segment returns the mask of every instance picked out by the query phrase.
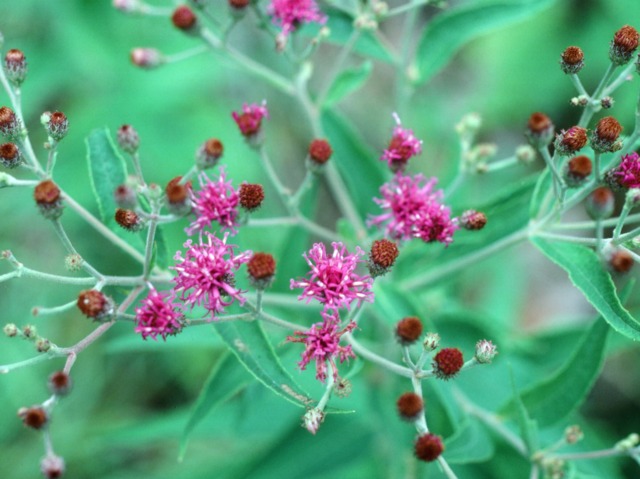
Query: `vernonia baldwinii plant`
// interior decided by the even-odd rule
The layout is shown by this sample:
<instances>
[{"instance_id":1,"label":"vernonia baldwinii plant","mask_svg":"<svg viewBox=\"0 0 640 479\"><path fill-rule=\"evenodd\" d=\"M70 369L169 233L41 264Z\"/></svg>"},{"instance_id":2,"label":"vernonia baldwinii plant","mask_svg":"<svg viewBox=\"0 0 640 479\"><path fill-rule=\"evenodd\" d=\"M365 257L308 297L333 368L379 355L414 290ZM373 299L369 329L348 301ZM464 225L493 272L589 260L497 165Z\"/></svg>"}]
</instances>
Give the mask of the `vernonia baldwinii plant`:
<instances>
[{"instance_id":1,"label":"vernonia baldwinii plant","mask_svg":"<svg viewBox=\"0 0 640 479\"><path fill-rule=\"evenodd\" d=\"M3 204L29 204L6 209L0 278L5 319L1 365L6 421L12 436L2 468L11 477L33 477L39 467L44 477L401 477L494 478L634 477L640 450L632 419L607 428L587 409L578 411L597 380L634 387L632 375L617 383L606 368L637 350L640 324L632 315L640 217L633 211L640 197L640 115L625 95L636 86L638 34L632 25L608 23L593 31L600 47L551 41L534 53L556 68L538 76L561 79L577 91L574 98L513 98L513 118L484 122L476 110L480 77L466 71L464 84L433 79L461 47L489 30L556 8L554 1L350 2L302 0L154 2L116 0L104 13L133 46L129 57L116 42L77 44L121 60L109 88L130 89L135 100L91 118L40 76L47 59L17 42L4 25L0 157ZM580 304L584 318L557 326L558 318L531 278L542 273L557 297ZM75 95L85 86L96 106L108 92L76 75ZM522 258L536 250L551 261L526 264ZM60 49L51 58L63 66L75 56ZM443 114L458 102L457 120ZM610 387L607 399L624 395Z\"/></svg>"}]
</instances>

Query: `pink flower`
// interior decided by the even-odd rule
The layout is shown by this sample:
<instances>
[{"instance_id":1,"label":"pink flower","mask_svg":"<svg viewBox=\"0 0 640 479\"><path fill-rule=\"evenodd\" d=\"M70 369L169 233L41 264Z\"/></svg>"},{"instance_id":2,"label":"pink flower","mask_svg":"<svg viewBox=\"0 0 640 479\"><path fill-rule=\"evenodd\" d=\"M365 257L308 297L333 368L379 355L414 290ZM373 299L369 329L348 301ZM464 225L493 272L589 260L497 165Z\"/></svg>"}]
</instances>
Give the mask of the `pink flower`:
<instances>
[{"instance_id":1,"label":"pink flower","mask_svg":"<svg viewBox=\"0 0 640 479\"><path fill-rule=\"evenodd\" d=\"M640 157L635 151L633 153L623 156L621 163L614 172L614 174L617 178L619 184L628 188L640 188Z\"/></svg>"},{"instance_id":2,"label":"pink flower","mask_svg":"<svg viewBox=\"0 0 640 479\"><path fill-rule=\"evenodd\" d=\"M234 235L237 231L235 227L237 223L239 196L238 191L233 188L231 181L226 181L225 170L221 170L219 178L215 181L211 181L204 171L199 174L199 180L201 187L200 191L196 192L191 191L191 197L193 205L193 211L196 215L196 219L186 230L190 236L197 231L201 231L215 221L220 225L223 230L229 229Z\"/></svg>"},{"instance_id":3,"label":"pink flower","mask_svg":"<svg viewBox=\"0 0 640 479\"><path fill-rule=\"evenodd\" d=\"M180 299L192 308L196 305L202 306L214 315L221 312L236 300L242 305L245 301L241 291L234 286L235 280L234 272L244 263L248 262L252 255L252 251L245 251L238 255L233 255L235 246L226 244L229 233L225 233L223 240L205 231L207 242L203 244L201 236L199 244L193 244L191 239L183 244L187 250L183 259L181 252L177 252L174 258L177 262L176 266L169 268L176 271L177 275L173 280L175 284L174 290L181 293Z\"/></svg>"},{"instance_id":4,"label":"pink flower","mask_svg":"<svg viewBox=\"0 0 640 479\"><path fill-rule=\"evenodd\" d=\"M301 360L298 364L301 370L305 370L306 366L314 359L316 362L316 379L324 382L326 378L327 368L327 360L331 366L334 379L338 381L338 373L335 361L336 356L341 363L350 358L356 358L350 346L339 346L341 336L346 333L351 331L356 327L356 323L350 322L347 326L340 330L340 320L339 316L326 314L322 312L323 321L315 324L306 332L296 331L293 336L287 337L287 341L304 343L306 347L301 356Z\"/></svg>"},{"instance_id":5,"label":"pink flower","mask_svg":"<svg viewBox=\"0 0 640 479\"><path fill-rule=\"evenodd\" d=\"M360 303L366 301L373 302L372 284L370 276L361 276L355 273L358 263L365 263L360 257L365 253L357 246L355 254L349 254L344 245L339 242L333 242L333 253L329 256L323 243L315 243L308 253L302 254L311 268L308 279L291 280L290 284L291 290L295 287L304 288L304 292L299 296L299 300L306 299L308 303L313 297L324 305L324 310L333 310L342 307L349 309L352 302L356 300Z\"/></svg>"},{"instance_id":6,"label":"pink flower","mask_svg":"<svg viewBox=\"0 0 640 479\"><path fill-rule=\"evenodd\" d=\"M265 100L260 105L254 104L249 105L245 103L242 108L242 113L232 112L232 116L237 125L240 130L241 134L247 138L255 137L260 131L261 123L263 118L268 118L269 116Z\"/></svg>"},{"instance_id":7,"label":"pink flower","mask_svg":"<svg viewBox=\"0 0 640 479\"><path fill-rule=\"evenodd\" d=\"M181 331L183 314L179 311L179 306L173 302L175 298L173 294L166 294L160 293L152 288L149 292L148 296L142 301L142 305L135 309L137 325L135 329L135 333L140 333L145 340L150 335L155 341L157 334L166 340L166 336L170 335L174 335Z\"/></svg>"},{"instance_id":8,"label":"pink flower","mask_svg":"<svg viewBox=\"0 0 640 479\"><path fill-rule=\"evenodd\" d=\"M314 22L322 24L326 23L326 16L322 14L314 0L272 0L267 9L267 13L273 17L273 22L277 25L281 26L283 35L287 35L296 29L300 24Z\"/></svg>"},{"instance_id":9,"label":"pink flower","mask_svg":"<svg viewBox=\"0 0 640 479\"><path fill-rule=\"evenodd\" d=\"M392 113L397 125L394 129L392 138L387 149L385 149L380 159L387 162L391 170L395 172L404 170L409 159L421 153L422 149L422 141L417 139L414 135L412 130L402 128L400 119L396 113Z\"/></svg>"},{"instance_id":10,"label":"pink flower","mask_svg":"<svg viewBox=\"0 0 640 479\"><path fill-rule=\"evenodd\" d=\"M374 198L375 202L386 211L382 214L370 218L367 224L379 226L386 223L386 233L390 238L407 240L414 237L419 238L426 242L438 241L448 245L452 240L453 233L459 228L456 221L450 218L450 210L441 203L443 195L442 190L432 191L437 181L434 177L427 181L423 175L419 174L411 176L398 173L390 182L383 185L380 189L383 198Z\"/></svg>"}]
</instances>

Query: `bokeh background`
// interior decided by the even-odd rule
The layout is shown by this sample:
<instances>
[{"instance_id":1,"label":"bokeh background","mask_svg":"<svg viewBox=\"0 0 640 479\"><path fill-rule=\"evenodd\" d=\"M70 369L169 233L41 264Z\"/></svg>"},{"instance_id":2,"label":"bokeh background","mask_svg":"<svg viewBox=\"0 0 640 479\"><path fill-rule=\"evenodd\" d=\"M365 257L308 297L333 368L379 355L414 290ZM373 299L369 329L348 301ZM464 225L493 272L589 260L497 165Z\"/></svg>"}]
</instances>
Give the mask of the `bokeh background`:
<instances>
[{"instance_id":1,"label":"bokeh background","mask_svg":"<svg viewBox=\"0 0 640 479\"><path fill-rule=\"evenodd\" d=\"M325 478L383 478L418 477L411 460L411 427L398 423L392 399L407 386L371 367L354 379L354 392L346 407L357 409L357 414L330 417L315 438L299 427L301 410L283 401L258 384L250 385L201 421L182 463L177 462L179 440L201 386L225 350L210 328L189 332L165 343L144 342L124 323L81 354L73 370L75 390L56 407L51 429L55 450L66 459L69 478ZM70 120L70 133L60 146L55 181L92 211L98 212L88 179L84 139L93 129L106 126L114 132L123 122L134 125L142 138L141 155L147 180L163 185L189 168L200 142L215 135L225 143L224 164L237 185L243 180L266 182L256 157L238 133L229 113L246 103L267 99L272 117L268 123L268 148L286 184L295 185L304 175L304 155L311 133L302 113L292 101L216 54L207 53L151 71L136 69L128 59L133 47L150 46L172 54L197 46L199 40L183 35L164 17L125 16L112 8L109 0L0 0L0 30L6 39L4 49L21 48L29 61L29 75L22 92L28 129L42 159L45 134L38 121L42 111L63 110ZM417 90L406 105L394 104L394 67L378 62L367 85L336 107L350 119L374 160L388 140L395 110L424 142L424 152L411 167L440 178L444 186L455 175L458 147L454 126L466 112L479 112L484 120L480 139L498 144L498 158L510 156L523 139L522 132L530 112L545 111L560 128L573 125L580 113L567 102L576 92L557 66L560 52L568 45L580 45L585 52L587 65L581 76L588 91L594 88L606 66L609 42L614 32L627 22L639 28L640 6L634 0L557 0L552 7L520 23L493 31L465 46L446 69ZM578 323L593 313L557 268L543 265L539 255L523 245L465 274L455 286L471 307L499 318L496 327L509 323L522 338L530 337L529 349L513 360L543 374L556 368L578 339ZM14 414L19 407L38 403L47 397L46 377L64 364L60 359L0 376L0 477L10 479L36 478L42 451L39 435L24 428ZM591 445L608 444L640 427L637 412L640 396L637 374L638 349L619 340L600 380L582 411L593 429ZM49 224L37 215L30 189L0 189L0 249L11 249L18 259L37 270L63 273L64 252ZM85 336L94 326L74 311L56 316L31 317L31 307L59 305L75 297L77 289L21 279L0 283L0 322L31 323L55 343L66 346ZM63 220L78 250L103 272L135 275L137 266L99 237L70 210ZM287 241L291 231L277 231L267 236L257 230L238 239L243 247L276 252L292 275L305 272L300 255L310 240L302 234L295 244ZM288 75L291 70L274 50L271 39L244 20L229 38L233 45ZM472 178L455 199L458 205L474 206L500 186L535 173L543 166L539 163L502 173ZM508 471L525 471L516 456L498 452L499 459L483 465L457 466L461 478L523 477ZM633 126L638 79L618 91L612 112L629 132ZM470 389L490 396L505 385L504 365L466 380ZM33 356L34 351L28 342L0 338L0 364ZM637 469L623 461L606 461L595 477L637 477ZM320 49L313 82L320 84L337 50L328 44ZM322 221L331 228L336 210L323 186L318 188ZM171 252L184 242L183 223L165 229ZM471 348L475 332L452 323L449 332ZM382 27L392 43L398 39L404 24L392 19ZM321 392L311 370L294 376L318 396ZM293 368L300 349L282 345L283 335L276 347ZM283 212L274 204L259 213L263 218ZM288 277L278 277L274 290L286 292ZM213 0L217 14L226 15L226 1ZM491 286L479 289L478 278L492 277ZM430 297L432 307L447 296L438 292ZM454 428L436 418L432 422L450 433ZM420 21L426 21L438 11L426 8ZM544 335L555 326L565 332ZM350 60L354 66L363 60L356 55ZM527 385L527 378L519 376L519 386ZM557 430L548 433L551 442L557 437ZM426 477L439 477L433 468ZM9 266L0 263L0 274Z\"/></svg>"}]
</instances>

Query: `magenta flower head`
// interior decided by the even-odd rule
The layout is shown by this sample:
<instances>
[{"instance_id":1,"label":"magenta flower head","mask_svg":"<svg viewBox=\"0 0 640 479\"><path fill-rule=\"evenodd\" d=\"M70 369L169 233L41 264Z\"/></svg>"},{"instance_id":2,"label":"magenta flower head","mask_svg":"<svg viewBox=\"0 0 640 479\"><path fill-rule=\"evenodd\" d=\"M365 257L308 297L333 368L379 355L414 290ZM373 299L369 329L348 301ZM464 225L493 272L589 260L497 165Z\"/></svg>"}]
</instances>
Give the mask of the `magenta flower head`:
<instances>
[{"instance_id":1,"label":"magenta flower head","mask_svg":"<svg viewBox=\"0 0 640 479\"><path fill-rule=\"evenodd\" d=\"M414 237L419 238L426 242L437 241L448 245L453 240L453 234L458 228L457 222L450 217L450 209L441 203L443 195L442 190L432 191L437 181L434 177L427 181L423 175L419 174L412 176L399 173L389 182L384 184L380 189L382 197L373 199L385 212L377 216L372 216L367 224L379 226L385 225L386 235L394 239L407 240Z\"/></svg>"},{"instance_id":2,"label":"magenta flower head","mask_svg":"<svg viewBox=\"0 0 640 479\"><path fill-rule=\"evenodd\" d=\"M236 112L232 112L232 116L240 131L247 141L257 144L259 143L262 119L270 117L269 115L265 100L260 104L244 104L241 113Z\"/></svg>"},{"instance_id":3,"label":"magenta flower head","mask_svg":"<svg viewBox=\"0 0 640 479\"><path fill-rule=\"evenodd\" d=\"M205 231L206 243L201 236L198 244L193 244L192 240L185 241L184 246L186 250L184 258L180 251L175 254L176 265L169 268L176 271L174 291L181 293L180 298L184 303L192 308L196 305L202 306L214 315L223 312L224 308L237 301L242 305L245 301L242 291L235 287L235 273L242 264L248 262L252 255L251 250L235 255L234 251L235 245L228 245L226 242L229 234L226 232L222 240Z\"/></svg>"},{"instance_id":4,"label":"magenta flower head","mask_svg":"<svg viewBox=\"0 0 640 479\"><path fill-rule=\"evenodd\" d=\"M223 230L230 230L232 234L236 234L239 198L239 192L233 188L231 181L227 181L224 170L221 170L219 178L214 181L210 180L204 171L199 174L199 180L201 188L198 192L191 191L190 193L196 218L193 222L186 230L190 236L197 231L201 231L210 226L213 222L217 222Z\"/></svg>"},{"instance_id":5,"label":"magenta flower head","mask_svg":"<svg viewBox=\"0 0 640 479\"><path fill-rule=\"evenodd\" d=\"M174 303L175 298L174 294L160 293L152 288L146 298L142 301L142 305L135 309L137 325L134 332L142 334L143 340L150 336L155 340L159 334L164 340L169 335L175 335L181 331L183 324L183 315L179 310L179 305Z\"/></svg>"},{"instance_id":6,"label":"magenta flower head","mask_svg":"<svg viewBox=\"0 0 640 479\"><path fill-rule=\"evenodd\" d=\"M396 126L394 129L392 138L387 149L385 149L380 159L387 162L390 168L393 172L404 171L409 159L421 153L422 149L422 141L417 139L414 135L412 130L404 129L397 114L393 112L393 116L396 122Z\"/></svg>"},{"instance_id":7,"label":"magenta flower head","mask_svg":"<svg viewBox=\"0 0 640 479\"><path fill-rule=\"evenodd\" d=\"M635 152L623 156L621 164L614 170L614 174L619 184L628 188L640 188L640 156Z\"/></svg>"},{"instance_id":8,"label":"magenta flower head","mask_svg":"<svg viewBox=\"0 0 640 479\"><path fill-rule=\"evenodd\" d=\"M304 288L298 299L309 301L314 298L324 305L324 311L333 310L342 307L349 309L352 302L373 301L372 282L370 276L360 276L355 271L359 263L366 263L360 258L365 254L360 248L356 248L356 253L350 254L341 242L333 242L333 254L328 255L324 243L315 243L308 253L302 254L311 268L308 278L304 278L297 281L292 279L290 283L290 288Z\"/></svg>"},{"instance_id":9,"label":"magenta flower head","mask_svg":"<svg viewBox=\"0 0 640 479\"><path fill-rule=\"evenodd\" d=\"M333 373L334 380L338 381L338 372L335 360L336 356L341 363L350 358L356 358L350 346L340 346L340 339L342 335L353 330L357 323L351 322L345 327L340 330L340 319L338 315L327 314L323 311L323 321L315 324L306 332L296 331L293 336L287 337L287 341L305 343L305 349L302 354L301 360L298 364L301 370L305 370L306 366L314 359L316 362L316 379L325 382L327 375L327 361L331 365Z\"/></svg>"},{"instance_id":10,"label":"magenta flower head","mask_svg":"<svg viewBox=\"0 0 640 479\"><path fill-rule=\"evenodd\" d=\"M270 4L267 8L267 13L271 15L274 23L282 28L282 34L286 36L297 28L301 24L314 22L322 24L326 23L326 16L321 13L315 1L316 0L272 0Z\"/></svg>"}]
</instances>

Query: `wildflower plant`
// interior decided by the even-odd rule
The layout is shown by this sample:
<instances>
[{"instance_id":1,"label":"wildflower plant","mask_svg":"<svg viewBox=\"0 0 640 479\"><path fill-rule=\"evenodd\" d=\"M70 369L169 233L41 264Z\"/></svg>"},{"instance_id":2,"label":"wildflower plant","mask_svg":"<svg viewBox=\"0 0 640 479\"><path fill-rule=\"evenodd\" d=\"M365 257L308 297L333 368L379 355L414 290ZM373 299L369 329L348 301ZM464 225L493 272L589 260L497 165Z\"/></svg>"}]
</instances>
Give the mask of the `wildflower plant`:
<instances>
[{"instance_id":1,"label":"wildflower plant","mask_svg":"<svg viewBox=\"0 0 640 479\"><path fill-rule=\"evenodd\" d=\"M12 27L0 24L3 64L0 73L0 191L3 207L0 284L4 339L0 354L1 424L13 429L0 462L4 477L84 477L125 477L131 466L151 477L281 477L281 470L295 471L295 477L397 477L496 478L633 477L640 462L640 425L634 417L606 428L597 417L597 395L625 400L619 390L637 388L637 365L628 359L638 352L640 321L634 315L634 263L640 259L640 158L640 105L624 91L637 90L639 34L633 25L604 25L600 46L536 45L536 55L560 66L538 77L560 77L577 95L557 104L534 95L510 99L513 118L485 123L460 83L437 81L456 52L483 33L558 8L559 1L461 2L451 7L440 1L192 0L178 5L168 1L116 0L103 12L135 41L148 41L143 25L159 22L157 42L122 52L117 42L74 47L116 52L138 101L159 84L170 105L159 114L134 101L108 109L114 132L95 116L81 121L73 99L58 96L51 80L37 81L46 58L14 44ZM555 326L562 318L547 305L550 290L566 304L579 303L584 317ZM49 53L57 65L71 63L74 55L61 48ZM424 93L426 84L452 98L437 112L440 94ZM86 434L86 449L71 446ZM37 434L44 438L44 453L34 441ZM476 75L466 72L465 82L475 85ZM107 95L97 85L94 101ZM167 82L167 73L186 76Z\"/></svg>"}]
</instances>

